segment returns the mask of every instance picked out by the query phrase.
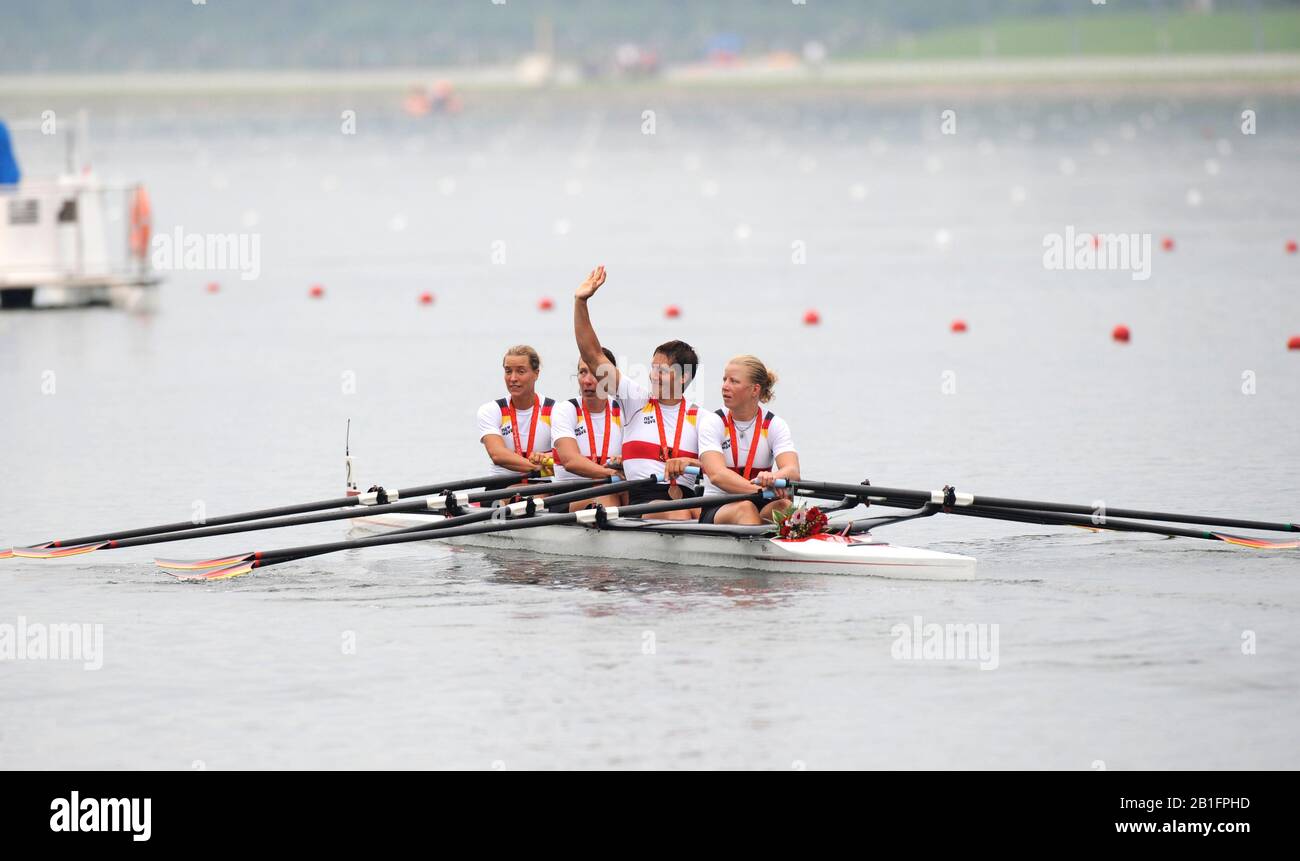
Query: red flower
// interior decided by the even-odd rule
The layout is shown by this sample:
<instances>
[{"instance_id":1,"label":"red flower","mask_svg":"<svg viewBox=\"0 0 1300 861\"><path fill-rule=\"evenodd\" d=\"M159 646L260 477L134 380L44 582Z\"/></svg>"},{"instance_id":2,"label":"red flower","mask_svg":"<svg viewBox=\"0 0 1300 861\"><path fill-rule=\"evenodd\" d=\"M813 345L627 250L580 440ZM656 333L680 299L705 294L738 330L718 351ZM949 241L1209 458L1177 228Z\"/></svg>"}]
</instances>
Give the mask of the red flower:
<instances>
[{"instance_id":1,"label":"red flower","mask_svg":"<svg viewBox=\"0 0 1300 861\"><path fill-rule=\"evenodd\" d=\"M774 516L778 527L778 536L782 539L798 539L810 537L825 532L828 524L828 518L818 507L792 509Z\"/></svg>"}]
</instances>

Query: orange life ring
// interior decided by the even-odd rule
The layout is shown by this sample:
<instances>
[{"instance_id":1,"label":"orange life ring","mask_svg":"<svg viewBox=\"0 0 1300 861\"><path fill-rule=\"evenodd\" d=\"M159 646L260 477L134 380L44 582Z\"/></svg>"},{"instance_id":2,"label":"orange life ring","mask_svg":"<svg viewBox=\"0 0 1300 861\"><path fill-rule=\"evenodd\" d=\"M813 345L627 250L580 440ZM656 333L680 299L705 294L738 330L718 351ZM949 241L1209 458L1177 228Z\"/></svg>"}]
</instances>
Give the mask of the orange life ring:
<instances>
[{"instance_id":1,"label":"orange life ring","mask_svg":"<svg viewBox=\"0 0 1300 861\"><path fill-rule=\"evenodd\" d=\"M151 208L148 194L143 185L136 187L133 197L130 212L130 223L129 246L132 256L138 259L144 259L148 253L151 231Z\"/></svg>"}]
</instances>

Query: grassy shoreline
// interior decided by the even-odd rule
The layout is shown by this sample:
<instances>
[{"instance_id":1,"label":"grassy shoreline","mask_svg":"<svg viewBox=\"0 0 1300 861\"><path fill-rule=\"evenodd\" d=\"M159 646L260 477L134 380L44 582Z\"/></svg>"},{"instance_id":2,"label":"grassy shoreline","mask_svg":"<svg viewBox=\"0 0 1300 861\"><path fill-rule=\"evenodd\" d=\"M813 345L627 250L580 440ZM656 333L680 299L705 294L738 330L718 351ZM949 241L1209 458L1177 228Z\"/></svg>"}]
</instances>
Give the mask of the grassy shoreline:
<instances>
[{"instance_id":1,"label":"grassy shoreline","mask_svg":"<svg viewBox=\"0 0 1300 861\"><path fill-rule=\"evenodd\" d=\"M1263 9L1256 12L1219 11L1211 14L1152 10L1127 10L1105 6L1084 7L1072 15L994 20L986 24L940 29L914 36L892 39L890 44L861 55L871 59L967 59L993 55L1002 58L1029 57L1093 57L1300 52L1300 9Z\"/></svg>"}]
</instances>

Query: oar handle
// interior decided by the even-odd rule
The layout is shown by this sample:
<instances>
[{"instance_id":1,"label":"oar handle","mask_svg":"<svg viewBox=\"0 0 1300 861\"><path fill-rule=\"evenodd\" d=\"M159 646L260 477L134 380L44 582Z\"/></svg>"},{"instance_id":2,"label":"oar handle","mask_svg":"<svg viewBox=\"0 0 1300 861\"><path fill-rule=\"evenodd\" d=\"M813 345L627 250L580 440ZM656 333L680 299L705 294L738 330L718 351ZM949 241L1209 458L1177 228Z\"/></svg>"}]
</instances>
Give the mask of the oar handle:
<instances>
[{"instance_id":1,"label":"oar handle","mask_svg":"<svg viewBox=\"0 0 1300 861\"><path fill-rule=\"evenodd\" d=\"M689 466L684 469L684 473L696 476L703 476L703 470L699 467L693 466ZM786 479L778 479L773 482L772 486L778 488L785 488L789 485ZM771 494L765 493L765 498L771 498Z\"/></svg>"}]
</instances>

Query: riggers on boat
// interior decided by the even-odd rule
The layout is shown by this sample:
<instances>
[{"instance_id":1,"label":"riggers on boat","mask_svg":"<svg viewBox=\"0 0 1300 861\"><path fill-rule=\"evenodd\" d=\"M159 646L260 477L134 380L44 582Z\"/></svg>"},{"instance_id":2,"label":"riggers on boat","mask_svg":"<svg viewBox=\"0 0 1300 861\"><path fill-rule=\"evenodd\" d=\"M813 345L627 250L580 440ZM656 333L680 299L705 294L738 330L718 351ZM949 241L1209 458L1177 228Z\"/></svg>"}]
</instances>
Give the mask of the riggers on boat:
<instances>
[{"instance_id":1,"label":"riggers on boat","mask_svg":"<svg viewBox=\"0 0 1300 861\"><path fill-rule=\"evenodd\" d=\"M384 529L380 534L325 543L240 552L207 559L155 560L179 580L215 581L242 576L262 568L348 550L436 540L468 546L493 547L602 559L639 559L664 563L785 573L863 574L908 579L971 579L975 560L964 556L889 545L871 538L871 529L940 514L1025 523L1187 538L1268 552L1300 551L1300 538L1277 539L1219 531L1221 527L1298 534L1300 523L1113 507L1103 510L1081 504L977 495L946 486L929 490L794 479L775 485L800 496L830 501L818 507L833 518L791 515L775 534L769 527L641 520L645 516L752 500L755 493L747 492L568 510L575 505L661 479L651 476L631 481L618 477L518 484L540 475L489 475L400 488L375 487L359 492L350 460L345 496L212 517L199 526L191 522L168 523L18 546L0 552L0 558L56 559L109 550L354 518ZM889 516L852 518L859 503L904 510Z\"/></svg>"},{"instance_id":2,"label":"riggers on boat","mask_svg":"<svg viewBox=\"0 0 1300 861\"><path fill-rule=\"evenodd\" d=\"M547 525L523 530L458 536L444 540L451 545L610 560L642 560L666 564L749 570L778 573L874 576L897 579L968 580L975 577L976 560L972 557L924 549L898 546L871 537L870 527L896 517L832 521L832 531L808 538L788 540L775 537L775 527L702 524L693 522L617 518L617 509L610 509L603 525ZM446 519L442 514L394 513L355 518L349 522L368 531L430 527ZM857 507L855 499L822 509L846 513Z\"/></svg>"}]
</instances>

